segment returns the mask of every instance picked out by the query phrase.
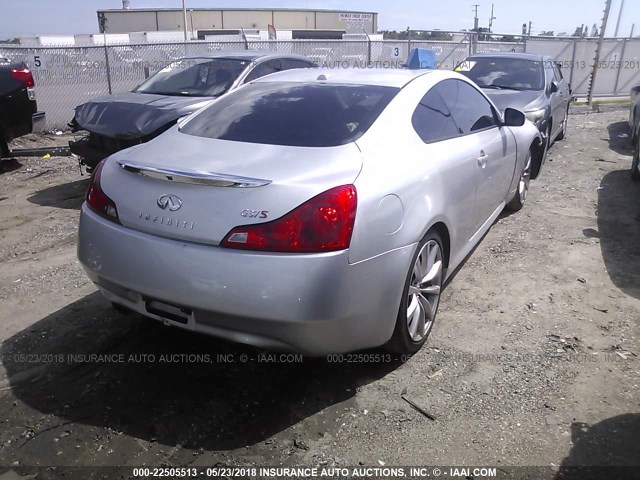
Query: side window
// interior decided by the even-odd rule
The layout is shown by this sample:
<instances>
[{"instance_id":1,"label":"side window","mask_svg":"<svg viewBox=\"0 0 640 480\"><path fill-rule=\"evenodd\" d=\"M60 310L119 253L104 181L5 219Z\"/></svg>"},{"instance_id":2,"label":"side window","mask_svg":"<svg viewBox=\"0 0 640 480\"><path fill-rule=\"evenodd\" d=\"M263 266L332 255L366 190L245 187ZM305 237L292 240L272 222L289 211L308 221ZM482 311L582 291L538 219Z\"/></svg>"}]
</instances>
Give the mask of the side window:
<instances>
[{"instance_id":1,"label":"side window","mask_svg":"<svg viewBox=\"0 0 640 480\"><path fill-rule=\"evenodd\" d=\"M563 77L561 70L558 65L555 65L554 63L554 80L559 82L560 81L564 78Z\"/></svg>"},{"instance_id":2,"label":"side window","mask_svg":"<svg viewBox=\"0 0 640 480\"><path fill-rule=\"evenodd\" d=\"M549 66L548 68L545 68L545 83L547 91L552 81L556 80L555 75L556 75L553 67Z\"/></svg>"},{"instance_id":3,"label":"side window","mask_svg":"<svg viewBox=\"0 0 640 480\"><path fill-rule=\"evenodd\" d=\"M284 70L302 68L311 68L315 66L310 63L303 60L295 59L284 58L282 61L282 69Z\"/></svg>"},{"instance_id":4,"label":"side window","mask_svg":"<svg viewBox=\"0 0 640 480\"><path fill-rule=\"evenodd\" d=\"M247 83L264 76L273 73L283 70L280 59L276 59L274 60L270 60L260 63L250 72L244 82Z\"/></svg>"},{"instance_id":5,"label":"side window","mask_svg":"<svg viewBox=\"0 0 640 480\"><path fill-rule=\"evenodd\" d=\"M444 80L435 86L447 106L456 124L459 128L462 134L468 134L497 126L497 122L491 105L482 94L469 84L460 80L452 79Z\"/></svg>"},{"instance_id":6,"label":"side window","mask_svg":"<svg viewBox=\"0 0 640 480\"><path fill-rule=\"evenodd\" d=\"M416 132L425 143L431 143L452 138L460 135L460 131L453 121L451 114L441 97L434 87L421 99L412 117L412 124Z\"/></svg>"}]
</instances>

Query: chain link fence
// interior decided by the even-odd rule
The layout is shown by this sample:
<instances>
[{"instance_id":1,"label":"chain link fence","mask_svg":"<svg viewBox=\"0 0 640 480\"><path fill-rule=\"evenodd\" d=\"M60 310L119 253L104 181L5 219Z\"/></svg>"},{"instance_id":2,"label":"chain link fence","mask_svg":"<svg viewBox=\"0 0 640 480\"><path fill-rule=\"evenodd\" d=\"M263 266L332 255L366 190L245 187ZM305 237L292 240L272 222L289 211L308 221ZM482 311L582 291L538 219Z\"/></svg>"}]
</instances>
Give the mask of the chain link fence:
<instances>
[{"instance_id":1,"label":"chain link fence","mask_svg":"<svg viewBox=\"0 0 640 480\"><path fill-rule=\"evenodd\" d=\"M598 39L582 38L532 37L520 36L510 37L513 41L481 40L470 34L461 32L457 40L438 41L408 40L361 41L357 40L317 40L216 42L204 41L181 43L104 45L69 47L20 47L13 45L0 45L0 54L14 61L26 62L32 70L36 81L36 92L39 108L47 113L47 125L49 129L66 129L75 106L100 96L129 91L144 81L150 75L178 58L200 56L220 52L244 50L259 50L303 55L328 68L401 68L413 48L428 48L435 52L439 69L452 69L472 53L523 52L548 55L561 64L565 77L570 81L574 95L587 97ZM640 39L608 39L604 41L596 82L593 87L595 96L627 96L632 86L640 83Z\"/></svg>"}]
</instances>

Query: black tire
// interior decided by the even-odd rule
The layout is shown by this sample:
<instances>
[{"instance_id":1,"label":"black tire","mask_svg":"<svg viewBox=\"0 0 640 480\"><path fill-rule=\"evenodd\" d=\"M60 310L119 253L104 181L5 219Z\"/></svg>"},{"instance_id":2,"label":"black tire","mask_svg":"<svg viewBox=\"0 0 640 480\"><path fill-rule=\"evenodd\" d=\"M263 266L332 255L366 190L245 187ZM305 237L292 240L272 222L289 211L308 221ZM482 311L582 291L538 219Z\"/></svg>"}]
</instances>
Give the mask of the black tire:
<instances>
[{"instance_id":1,"label":"black tire","mask_svg":"<svg viewBox=\"0 0 640 480\"><path fill-rule=\"evenodd\" d=\"M506 206L507 209L513 212L521 211L524 205L527 197L531 177L532 163L532 152L530 149L526 158L524 167L518 182L518 187L513 197Z\"/></svg>"},{"instance_id":2,"label":"black tire","mask_svg":"<svg viewBox=\"0 0 640 480\"><path fill-rule=\"evenodd\" d=\"M534 153L531 172L531 179L535 179L538 178L543 166L546 162L546 160L550 146L551 125L549 123L547 130L546 139L544 143L540 142L540 145L536 147L536 151Z\"/></svg>"},{"instance_id":3,"label":"black tire","mask_svg":"<svg viewBox=\"0 0 640 480\"><path fill-rule=\"evenodd\" d=\"M401 301L394 331L392 337L385 347L394 352L406 354L412 354L416 352L423 346L432 330L440 300L442 285L446 272L444 257L443 243L441 238L436 231L429 231L419 243L412 259L410 268L406 278ZM409 288L412 282L416 280L415 273L417 260L420 254L430 247L432 248L435 243L439 248L441 265L440 270L439 279L429 285L432 287L436 285L439 289L437 300L435 304L435 308L430 307L432 310L432 317L427 327L425 320L426 333L424 333L421 339L417 341L413 339L409 331L409 325L407 312L409 307ZM423 295L422 300L415 299L418 304L417 310L423 308L423 301L429 301ZM415 318L413 322L419 322Z\"/></svg>"},{"instance_id":4,"label":"black tire","mask_svg":"<svg viewBox=\"0 0 640 480\"><path fill-rule=\"evenodd\" d=\"M636 182L640 182L640 173L638 169L640 164L640 137L635 143L634 148L632 164L631 171L630 170L631 179Z\"/></svg>"},{"instance_id":5,"label":"black tire","mask_svg":"<svg viewBox=\"0 0 640 480\"><path fill-rule=\"evenodd\" d=\"M557 137L556 137L555 141L560 141L566 138L568 119L569 115L568 114L568 108L566 112L565 111L565 116L563 121L563 125L561 130Z\"/></svg>"}]
</instances>

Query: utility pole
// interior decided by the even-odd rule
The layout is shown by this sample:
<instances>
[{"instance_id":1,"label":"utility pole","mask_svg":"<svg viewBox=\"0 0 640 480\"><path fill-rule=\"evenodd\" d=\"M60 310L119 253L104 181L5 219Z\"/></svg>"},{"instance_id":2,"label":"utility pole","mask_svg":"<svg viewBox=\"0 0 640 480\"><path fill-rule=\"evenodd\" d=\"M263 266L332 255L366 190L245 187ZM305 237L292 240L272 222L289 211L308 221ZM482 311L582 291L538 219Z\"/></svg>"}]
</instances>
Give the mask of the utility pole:
<instances>
[{"instance_id":1,"label":"utility pole","mask_svg":"<svg viewBox=\"0 0 640 480\"><path fill-rule=\"evenodd\" d=\"M183 17L184 37L184 41L187 42L187 12L185 2L185 0L182 0Z\"/></svg>"},{"instance_id":2,"label":"utility pole","mask_svg":"<svg viewBox=\"0 0 640 480\"><path fill-rule=\"evenodd\" d=\"M621 3L618 16L616 25L615 30L614 37L618 38L618 34L621 18L622 14L625 0L621 0Z\"/></svg>"},{"instance_id":3,"label":"utility pole","mask_svg":"<svg viewBox=\"0 0 640 480\"><path fill-rule=\"evenodd\" d=\"M489 33L493 32L492 31L493 20L494 20L498 18L494 16L494 4L492 3L491 11L491 15L489 21Z\"/></svg>"},{"instance_id":4,"label":"utility pole","mask_svg":"<svg viewBox=\"0 0 640 480\"><path fill-rule=\"evenodd\" d=\"M479 25L478 10L479 4L475 4L471 6L474 7L475 12L474 15L474 24L473 45L473 53L475 54L477 51L477 45L479 34Z\"/></svg>"},{"instance_id":5,"label":"utility pole","mask_svg":"<svg viewBox=\"0 0 640 480\"><path fill-rule=\"evenodd\" d=\"M593 92L595 85L596 76L598 69L602 47L604 37L610 11L612 0L606 0L604 13L597 46L591 76L591 80L589 88L588 99L588 106L592 107Z\"/></svg>"},{"instance_id":6,"label":"utility pole","mask_svg":"<svg viewBox=\"0 0 640 480\"><path fill-rule=\"evenodd\" d=\"M478 30L479 23L478 12L478 7L481 5L477 4L472 5L472 6L474 9L474 28L477 33Z\"/></svg>"},{"instance_id":7,"label":"utility pole","mask_svg":"<svg viewBox=\"0 0 640 480\"><path fill-rule=\"evenodd\" d=\"M532 26L532 21L529 21L528 27L528 31L527 36L531 36Z\"/></svg>"}]
</instances>

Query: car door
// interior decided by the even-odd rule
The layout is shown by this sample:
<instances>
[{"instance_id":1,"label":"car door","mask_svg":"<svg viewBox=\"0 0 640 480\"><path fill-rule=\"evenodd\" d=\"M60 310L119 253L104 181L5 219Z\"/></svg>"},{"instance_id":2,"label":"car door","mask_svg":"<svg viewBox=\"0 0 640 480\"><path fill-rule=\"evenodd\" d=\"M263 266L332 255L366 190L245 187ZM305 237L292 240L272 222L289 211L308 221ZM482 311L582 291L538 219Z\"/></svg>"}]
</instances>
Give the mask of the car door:
<instances>
[{"instance_id":1,"label":"car door","mask_svg":"<svg viewBox=\"0 0 640 480\"><path fill-rule=\"evenodd\" d=\"M549 103L551 112L552 125L551 140L554 139L562 122L564 117L564 113L562 110L562 96L560 90L554 91L554 88L558 88L559 86L556 81L554 68L556 63L550 58L545 58L544 62L545 68L545 76L546 78L545 91L549 99Z\"/></svg>"},{"instance_id":2,"label":"car door","mask_svg":"<svg viewBox=\"0 0 640 480\"><path fill-rule=\"evenodd\" d=\"M462 251L475 231L474 205L475 201L475 161L473 157L474 147L468 138L462 136L439 92L436 85L430 89L418 104L412 116L412 124L415 131L425 144L420 154L424 162L438 163L430 166L439 173L437 181L441 186L447 206L446 214L452 227L452 251Z\"/></svg>"},{"instance_id":3,"label":"car door","mask_svg":"<svg viewBox=\"0 0 640 480\"><path fill-rule=\"evenodd\" d=\"M557 90L556 95L558 107L556 112L557 116L557 121L554 117L555 132L556 134L560 132L570 101L570 89L568 83L564 78L561 70L558 64L554 62L553 66L554 76L554 80Z\"/></svg>"},{"instance_id":4,"label":"car door","mask_svg":"<svg viewBox=\"0 0 640 480\"><path fill-rule=\"evenodd\" d=\"M473 170L476 192L474 211L474 232L478 232L505 200L509 191L515 168L516 158L515 141L510 131L502 127L490 102L472 84L456 79L448 79L438 84L439 91L465 141L465 154L469 159L470 165Z\"/></svg>"}]
</instances>

